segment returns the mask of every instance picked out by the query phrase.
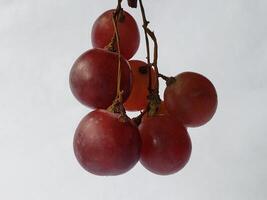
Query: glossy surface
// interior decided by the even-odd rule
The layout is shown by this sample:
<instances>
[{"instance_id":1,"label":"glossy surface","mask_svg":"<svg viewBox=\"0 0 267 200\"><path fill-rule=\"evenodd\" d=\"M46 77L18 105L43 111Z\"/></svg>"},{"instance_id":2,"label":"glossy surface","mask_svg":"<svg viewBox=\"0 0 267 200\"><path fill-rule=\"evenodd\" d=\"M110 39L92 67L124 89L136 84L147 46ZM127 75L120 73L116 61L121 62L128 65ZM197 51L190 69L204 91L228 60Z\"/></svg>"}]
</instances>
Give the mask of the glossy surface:
<instances>
[{"instance_id":1,"label":"glossy surface","mask_svg":"<svg viewBox=\"0 0 267 200\"><path fill-rule=\"evenodd\" d=\"M146 63L142 61L136 60L131 60L129 62L132 72L133 75L132 90L129 97L125 103L124 105L127 111L139 111L145 109L149 100L147 98L148 94L149 74L148 67ZM156 74L154 69L152 69L152 88L155 88L156 84Z\"/></svg>"},{"instance_id":2,"label":"glossy surface","mask_svg":"<svg viewBox=\"0 0 267 200\"><path fill-rule=\"evenodd\" d=\"M208 79L201 75L193 72L185 72L176 76L176 82L165 89L164 95L164 99L166 107L169 113L175 117L180 121L186 126L191 127L195 127L200 126L208 122L213 116L216 110L217 106L217 96L215 88L211 82Z\"/></svg>"},{"instance_id":3,"label":"glossy surface","mask_svg":"<svg viewBox=\"0 0 267 200\"><path fill-rule=\"evenodd\" d=\"M166 115L162 116L149 117L144 119L139 127L140 132L142 141L141 158L140 160L143 166L152 172L161 175L167 175L175 173L180 170L185 166L189 159L191 154L191 141L186 129L172 117Z\"/></svg>"},{"instance_id":4,"label":"glossy surface","mask_svg":"<svg viewBox=\"0 0 267 200\"><path fill-rule=\"evenodd\" d=\"M135 20L130 14L125 11L124 12L124 20L118 23L118 30L120 37L120 47L121 53L126 59L130 59L135 54L138 49L140 41L140 36L137 24ZM111 41L113 37L114 33L114 26L112 20L112 18L114 10L109 10L105 12L100 16L98 18L94 23L91 34L91 39L93 47L103 48L107 46Z\"/></svg>"},{"instance_id":5,"label":"glossy surface","mask_svg":"<svg viewBox=\"0 0 267 200\"><path fill-rule=\"evenodd\" d=\"M93 108L106 108L111 105L116 96L117 90L118 59L118 54L110 52L100 49L93 49L86 52L79 57L74 64L71 70L70 75L70 86L73 93L76 98L83 104ZM123 95L123 99L126 100L129 95L131 90L132 76L128 62L123 58L121 58L121 70L122 74L121 79L121 88L124 92Z\"/></svg>"},{"instance_id":6,"label":"glossy surface","mask_svg":"<svg viewBox=\"0 0 267 200\"><path fill-rule=\"evenodd\" d=\"M140 148L141 142L138 128L130 122L123 122L119 121L119 115L103 110L95 110L83 118L76 130L73 146L76 158L84 169L91 173L104 176L111 175L118 175L126 172L129 170L138 162L140 154Z\"/></svg>"}]
</instances>

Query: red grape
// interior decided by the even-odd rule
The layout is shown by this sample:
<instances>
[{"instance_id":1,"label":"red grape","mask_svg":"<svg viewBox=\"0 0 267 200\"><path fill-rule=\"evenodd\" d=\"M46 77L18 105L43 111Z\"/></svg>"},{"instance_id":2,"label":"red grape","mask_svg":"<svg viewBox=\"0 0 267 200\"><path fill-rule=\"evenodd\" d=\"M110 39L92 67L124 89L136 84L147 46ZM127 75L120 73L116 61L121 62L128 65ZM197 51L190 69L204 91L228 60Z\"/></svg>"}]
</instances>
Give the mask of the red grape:
<instances>
[{"instance_id":1,"label":"red grape","mask_svg":"<svg viewBox=\"0 0 267 200\"><path fill-rule=\"evenodd\" d=\"M189 159L191 154L191 141L186 129L174 118L170 116L166 115L155 115L157 116L143 118L144 119L139 127L140 132L142 141L141 156L141 162L143 166L152 172L161 175L167 175L172 174L180 170L185 166Z\"/></svg>"},{"instance_id":2,"label":"red grape","mask_svg":"<svg viewBox=\"0 0 267 200\"><path fill-rule=\"evenodd\" d=\"M139 46L140 41L140 37L138 27L136 22L132 16L128 13L125 11L123 11L124 16L123 20L118 22L118 30L120 37L120 47L121 53L126 59L130 59L136 52ZM91 38L92 43L93 47L104 48L110 43L114 35L114 26L112 20L113 12L116 10L109 10L105 12L104 12L95 22L92 29Z\"/></svg>"},{"instance_id":3,"label":"red grape","mask_svg":"<svg viewBox=\"0 0 267 200\"><path fill-rule=\"evenodd\" d=\"M130 60L129 63L132 71L133 77L132 85L132 90L130 95L126 102L125 101L124 105L127 111L139 111L145 109L148 103L148 98L147 100L148 93L149 75L149 71L148 67L149 67L145 62L137 60ZM156 88L156 74L154 69L151 70L152 76L152 88Z\"/></svg>"},{"instance_id":4,"label":"red grape","mask_svg":"<svg viewBox=\"0 0 267 200\"><path fill-rule=\"evenodd\" d=\"M192 72L185 72L180 74L175 77L176 81L165 89L164 95L164 99L166 107L169 113L175 117L180 121L186 126L191 127L195 127L200 126L204 124L210 120L213 116L216 110L217 106L217 96L215 88L211 82L205 77L199 74Z\"/></svg>"},{"instance_id":5,"label":"red grape","mask_svg":"<svg viewBox=\"0 0 267 200\"><path fill-rule=\"evenodd\" d=\"M126 172L132 168L139 160L141 143L138 128L129 121L125 122L120 121L119 114L115 114L104 110L95 110L83 118L75 132L74 141L74 151L77 159L84 169L91 173L98 175L118 175Z\"/></svg>"},{"instance_id":6,"label":"red grape","mask_svg":"<svg viewBox=\"0 0 267 200\"><path fill-rule=\"evenodd\" d=\"M82 103L90 107L99 108L106 108L111 105L116 96L117 88L118 62L118 54L101 49L93 49L86 52L79 57L74 64L71 70L70 75L70 86L73 93L76 98ZM128 97L131 90L131 84L132 76L130 68L128 63L125 59L121 57L121 88L124 92L123 97L124 102Z\"/></svg>"}]
</instances>

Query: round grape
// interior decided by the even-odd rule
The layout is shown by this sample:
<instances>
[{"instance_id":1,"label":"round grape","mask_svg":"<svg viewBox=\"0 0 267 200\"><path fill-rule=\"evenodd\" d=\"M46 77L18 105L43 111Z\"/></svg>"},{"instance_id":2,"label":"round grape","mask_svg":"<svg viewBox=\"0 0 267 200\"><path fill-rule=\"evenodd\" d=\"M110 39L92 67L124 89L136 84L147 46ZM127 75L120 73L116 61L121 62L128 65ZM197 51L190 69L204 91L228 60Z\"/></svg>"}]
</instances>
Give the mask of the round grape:
<instances>
[{"instance_id":1,"label":"round grape","mask_svg":"<svg viewBox=\"0 0 267 200\"><path fill-rule=\"evenodd\" d=\"M140 160L143 166L150 171L159 175L167 175L175 173L182 169L187 163L190 157L191 153L191 141L186 129L172 117L168 115L155 115L157 116L143 118L144 119L139 127L140 132L142 141L141 158Z\"/></svg>"},{"instance_id":2,"label":"round grape","mask_svg":"<svg viewBox=\"0 0 267 200\"><path fill-rule=\"evenodd\" d=\"M118 25L118 30L120 38L120 47L121 53L126 59L130 59L135 54L138 49L140 41L140 36L138 27L136 22L132 16L128 13L125 11L123 11L123 17L119 20ZM114 26L112 20L113 12L116 10L108 10L98 17L93 26L91 34L91 39L93 47L104 48L108 46L112 40L114 36Z\"/></svg>"},{"instance_id":3,"label":"round grape","mask_svg":"<svg viewBox=\"0 0 267 200\"><path fill-rule=\"evenodd\" d=\"M83 118L76 130L73 143L75 155L82 167L89 172L94 174L103 176L123 174L132 168L139 160L141 143L138 128L129 121L125 122L120 120L119 114L115 114L104 110L95 110Z\"/></svg>"},{"instance_id":4,"label":"round grape","mask_svg":"<svg viewBox=\"0 0 267 200\"><path fill-rule=\"evenodd\" d=\"M79 57L74 64L71 70L70 75L70 84L71 90L75 97L83 104L90 107L95 108L106 108L111 105L116 96L117 92L118 68L118 54L101 49L93 49L86 52ZM127 99L130 93L132 84L132 74L128 63L125 59L121 57L121 90L123 90L123 102Z\"/></svg>"},{"instance_id":5,"label":"round grape","mask_svg":"<svg viewBox=\"0 0 267 200\"><path fill-rule=\"evenodd\" d=\"M216 110L217 106L217 96L215 88L211 82L205 77L197 73L191 72L185 72L180 74L175 77L176 81L165 89L164 95L164 99L166 107L169 113L183 123L186 127L195 127L200 126L208 122L213 116Z\"/></svg>"}]
</instances>

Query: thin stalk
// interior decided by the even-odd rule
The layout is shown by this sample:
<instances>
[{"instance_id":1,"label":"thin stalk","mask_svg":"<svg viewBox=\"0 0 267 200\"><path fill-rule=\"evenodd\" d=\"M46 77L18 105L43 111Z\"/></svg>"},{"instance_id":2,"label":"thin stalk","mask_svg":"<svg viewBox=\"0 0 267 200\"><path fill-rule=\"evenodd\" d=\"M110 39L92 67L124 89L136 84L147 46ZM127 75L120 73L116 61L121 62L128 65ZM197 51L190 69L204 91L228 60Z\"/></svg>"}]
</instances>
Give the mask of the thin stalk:
<instances>
[{"instance_id":1,"label":"thin stalk","mask_svg":"<svg viewBox=\"0 0 267 200\"><path fill-rule=\"evenodd\" d=\"M118 29L118 23L120 15L123 10L121 6L122 0L118 0L118 4L116 9L114 13L113 12L112 20L114 28L114 31L117 49L118 59L118 64L117 83L117 94L115 100L114 100L112 105L107 109L110 111L116 113L120 113L120 117L119 120L123 122L130 120L126 113L125 109L122 102L123 99L122 98L123 91L121 91L121 58L120 41L120 37Z\"/></svg>"},{"instance_id":2,"label":"thin stalk","mask_svg":"<svg viewBox=\"0 0 267 200\"><path fill-rule=\"evenodd\" d=\"M147 30L148 28L149 22L146 17L145 10L143 5L142 0L139 0L140 7L141 9L143 24L143 28L145 35L146 49L147 55L146 60L147 58L147 63L149 66L149 72L148 70L149 76L149 80L148 89L150 93L152 90L152 77L151 68L150 53L150 49L149 38Z\"/></svg>"},{"instance_id":3,"label":"thin stalk","mask_svg":"<svg viewBox=\"0 0 267 200\"><path fill-rule=\"evenodd\" d=\"M158 77L163 79L166 83L167 87L168 86L174 83L175 81L176 83L176 81L175 77L169 77L164 75L160 73L159 72Z\"/></svg>"},{"instance_id":4,"label":"thin stalk","mask_svg":"<svg viewBox=\"0 0 267 200\"><path fill-rule=\"evenodd\" d=\"M120 92L121 82L121 56L120 47L119 42L120 44L120 38L118 33L117 20L116 18L115 20L115 14L114 14L112 19L115 31L116 39L117 46L118 60L118 66L117 81L117 98L120 98L121 90Z\"/></svg>"},{"instance_id":5,"label":"thin stalk","mask_svg":"<svg viewBox=\"0 0 267 200\"><path fill-rule=\"evenodd\" d=\"M159 73L158 76L159 77L163 79L164 81L168 81L169 79L170 78L164 75Z\"/></svg>"},{"instance_id":6,"label":"thin stalk","mask_svg":"<svg viewBox=\"0 0 267 200\"><path fill-rule=\"evenodd\" d=\"M156 74L156 92L159 93L159 82L158 77L159 73L158 66L158 46L157 39L153 31L152 31L148 28L147 27L147 32L150 37L153 41L154 45L154 59L152 65L154 66Z\"/></svg>"},{"instance_id":7,"label":"thin stalk","mask_svg":"<svg viewBox=\"0 0 267 200\"><path fill-rule=\"evenodd\" d=\"M149 85L148 89L149 93L148 99L149 97L149 102L148 106L146 110L147 111L149 116L153 116L157 111L160 105L161 101L159 94L159 83L158 76L159 72L158 67L158 46L157 39L153 31L150 30L148 26L149 22L146 17L145 11L142 0L139 0L142 15L143 23L143 28L145 33L146 43L147 55L147 59L149 67ZM151 38L154 44L154 57L152 65L150 59L150 54L149 37ZM156 88L152 88L152 66L154 67L156 74Z\"/></svg>"},{"instance_id":8,"label":"thin stalk","mask_svg":"<svg viewBox=\"0 0 267 200\"><path fill-rule=\"evenodd\" d=\"M137 0L128 0L128 5L132 8L136 8L137 6Z\"/></svg>"},{"instance_id":9,"label":"thin stalk","mask_svg":"<svg viewBox=\"0 0 267 200\"><path fill-rule=\"evenodd\" d=\"M113 13L112 20L114 28L115 35L117 47L118 61L118 65L117 82L117 94L116 99L120 100L118 101L121 102L122 100L121 82L121 58L120 41L120 37L118 29L118 23L120 12L122 11L122 7L121 6L122 0L118 0L118 4L115 12Z\"/></svg>"}]
</instances>

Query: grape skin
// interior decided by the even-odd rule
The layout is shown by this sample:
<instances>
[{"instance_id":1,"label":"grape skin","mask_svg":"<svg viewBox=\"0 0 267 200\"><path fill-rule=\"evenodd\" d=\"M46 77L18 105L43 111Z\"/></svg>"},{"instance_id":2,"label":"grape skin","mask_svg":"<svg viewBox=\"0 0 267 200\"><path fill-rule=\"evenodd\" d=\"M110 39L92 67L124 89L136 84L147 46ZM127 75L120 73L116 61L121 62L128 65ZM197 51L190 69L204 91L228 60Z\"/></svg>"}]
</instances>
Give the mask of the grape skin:
<instances>
[{"instance_id":1,"label":"grape skin","mask_svg":"<svg viewBox=\"0 0 267 200\"><path fill-rule=\"evenodd\" d=\"M154 173L160 175L169 175L177 172L183 168L187 163L190 157L192 147L190 138L185 127L178 123L176 119L168 115L155 115L157 116L143 118L144 119L139 127L140 135L141 133L142 144L141 157L140 161L145 168Z\"/></svg>"},{"instance_id":2,"label":"grape skin","mask_svg":"<svg viewBox=\"0 0 267 200\"><path fill-rule=\"evenodd\" d=\"M70 81L70 87L73 94L81 103L92 108L101 108L105 109L111 105L116 96L117 92L118 58L118 54L101 49L91 49L80 56L76 61L71 69L69 83ZM123 90L123 102L127 99L130 93L132 85L132 74L128 62L121 56L121 90Z\"/></svg>"},{"instance_id":3,"label":"grape skin","mask_svg":"<svg viewBox=\"0 0 267 200\"><path fill-rule=\"evenodd\" d=\"M120 38L120 50L122 55L128 60L133 57L133 56L137 51L139 47L140 41L140 35L139 30L137 24L135 20L130 14L125 11L123 11L124 16L124 20L118 22L118 30ZM109 10L100 15L94 23L91 33L91 39L93 47L98 48L104 48L111 42L114 35L114 26L112 21L112 17L113 13L116 10Z\"/></svg>"},{"instance_id":4,"label":"grape skin","mask_svg":"<svg viewBox=\"0 0 267 200\"><path fill-rule=\"evenodd\" d=\"M141 144L140 135L138 129L131 121L123 122L119 119L119 114L112 113L105 110L95 110L83 118L76 130L73 143L75 155L82 167L89 172L97 175L106 176L123 174L132 168L139 160Z\"/></svg>"},{"instance_id":5,"label":"grape skin","mask_svg":"<svg viewBox=\"0 0 267 200\"><path fill-rule=\"evenodd\" d=\"M215 113L217 108L217 95L215 87L213 85L207 78L200 74L192 72L185 72L180 74L175 77L176 81L165 89L164 95L164 99L167 110L170 114L181 122L188 127L195 127L203 125L211 119Z\"/></svg>"}]
</instances>

